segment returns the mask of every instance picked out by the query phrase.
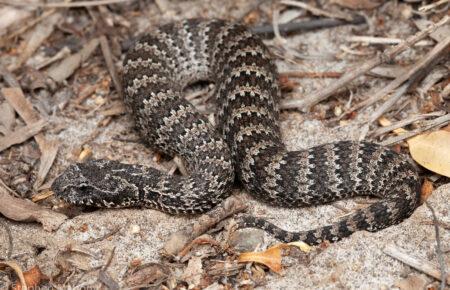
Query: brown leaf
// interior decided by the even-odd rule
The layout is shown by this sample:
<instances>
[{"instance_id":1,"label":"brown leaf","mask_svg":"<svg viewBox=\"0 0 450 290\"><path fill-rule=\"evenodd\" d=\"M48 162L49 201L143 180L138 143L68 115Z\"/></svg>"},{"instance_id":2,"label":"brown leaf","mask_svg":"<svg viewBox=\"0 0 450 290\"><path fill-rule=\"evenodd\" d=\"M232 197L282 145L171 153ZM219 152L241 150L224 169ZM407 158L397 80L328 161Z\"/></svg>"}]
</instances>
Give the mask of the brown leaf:
<instances>
[{"instance_id":1,"label":"brown leaf","mask_svg":"<svg viewBox=\"0 0 450 290\"><path fill-rule=\"evenodd\" d=\"M262 264L266 266L276 273L280 273L282 268L281 263L282 256L281 253L281 249L286 245L282 244L278 244L270 248L263 252L248 252L240 254L239 259L238 257L238 262L242 263L245 262L254 262Z\"/></svg>"},{"instance_id":2,"label":"brown leaf","mask_svg":"<svg viewBox=\"0 0 450 290\"><path fill-rule=\"evenodd\" d=\"M40 222L43 226L44 230L48 231L52 231L58 228L63 221L68 218L66 216L60 213L55 212L42 207L26 199L22 199L11 196L6 189L2 186L0 186L0 213L6 217L13 220L18 221L36 221Z\"/></svg>"},{"instance_id":3,"label":"brown leaf","mask_svg":"<svg viewBox=\"0 0 450 290\"><path fill-rule=\"evenodd\" d=\"M421 190L421 202L425 202L431 194L433 190L433 183L427 179L425 179L422 185Z\"/></svg>"},{"instance_id":4,"label":"brown leaf","mask_svg":"<svg viewBox=\"0 0 450 290\"><path fill-rule=\"evenodd\" d=\"M35 289L41 282L41 281L46 279L45 274L44 276L37 265L27 271L23 273L24 279L28 289ZM20 290L22 289L22 285L18 282L13 289L16 290Z\"/></svg>"},{"instance_id":5,"label":"brown leaf","mask_svg":"<svg viewBox=\"0 0 450 290\"><path fill-rule=\"evenodd\" d=\"M445 176L450 177L450 132L442 130L439 130L434 132L422 134L409 139L408 142L410 152L414 160L422 166L434 172Z\"/></svg>"}]
</instances>

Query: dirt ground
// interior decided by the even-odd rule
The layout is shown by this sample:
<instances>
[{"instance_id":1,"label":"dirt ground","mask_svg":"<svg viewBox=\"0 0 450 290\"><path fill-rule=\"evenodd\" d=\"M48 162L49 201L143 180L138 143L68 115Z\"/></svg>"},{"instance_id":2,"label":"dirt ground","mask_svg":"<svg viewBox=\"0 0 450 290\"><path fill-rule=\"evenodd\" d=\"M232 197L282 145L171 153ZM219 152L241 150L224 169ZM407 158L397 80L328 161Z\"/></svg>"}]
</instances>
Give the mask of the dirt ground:
<instances>
[{"instance_id":1,"label":"dirt ground","mask_svg":"<svg viewBox=\"0 0 450 290\"><path fill-rule=\"evenodd\" d=\"M372 134L381 126L376 120L367 124L387 98L373 105L350 112L365 96L383 88L412 67L440 41L429 37L371 72L362 74L335 92L333 96L307 109L301 106L304 99L336 82L345 70L356 67L391 47L392 43L372 41L352 42L350 36L365 36L404 40L419 31L417 19L436 22L447 13L440 5L418 15L424 1L361 1L356 7L353 1L305 1L308 5L320 8L322 12L295 7L287 3L275 5L270 1L131 1L109 5L53 8L42 5L23 7L0 4L1 70L1 88L13 87L7 76L14 76L38 116L31 123L44 118L46 125L20 143L0 151L0 177L4 188L18 200L31 200L41 207L67 215L50 222L27 222L16 212L6 215L6 200L0 200L0 289L17 284L17 276L22 270L28 279L36 278L35 286L62 289L132 289L143 287L158 289L230 289L234 288L289 289L440 289L450 286L440 282L442 270L450 271L450 183L447 177L421 167L421 175L434 185L434 190L427 200L412 216L400 224L375 233L361 232L334 244L325 243L306 253L294 247L283 253L281 273L275 273L259 263L237 263L238 251L263 251L278 242L259 230L248 229L233 233L219 226L208 233L209 242L195 246L183 257L175 261L162 255L161 250L170 235L194 221L199 217L174 217L151 209L80 209L67 206L53 196L49 190L50 183L70 164L88 158L107 158L129 163L141 163L167 171L177 171L177 164L169 157L162 157L140 142L129 115L125 114L118 89L120 85L121 61L133 38L151 27L174 20L196 17L211 18L215 17L244 22L251 27L272 26L271 22L275 17L281 24L335 17L363 15L366 23L317 28L310 31L299 31L278 37L266 34L265 42L276 58L284 91L280 124L284 140L290 150L298 150L329 142L362 138L385 143L409 156L408 145L404 139L388 143L398 136L392 130L376 135ZM431 69L421 68L422 77L414 79L414 85L381 115L394 123L419 115L429 114L430 118L447 116L450 109L448 95L449 59L439 58L430 64ZM372 199L348 200L311 208L285 209L272 207L250 197L237 184L234 193L249 205L247 211L265 217L287 230L306 230L334 222L355 209L366 206ZM0 121L2 138L29 123L13 104L12 122L7 120L8 91L2 91L0 98ZM192 100L199 110L211 115L215 106L207 99L208 91L203 87L190 89L185 93L190 96L200 90L201 94ZM74 69L62 63L84 49ZM403 127L411 131L420 130L430 123L416 122ZM46 35L36 48L29 48L34 35ZM40 171L44 160L51 160L45 175ZM19 25L9 18L14 18L28 25ZM429 129L445 126L448 120ZM112 71L105 60L112 59ZM425 75L438 77L432 82ZM38 18L53 10L50 16ZM32 273L37 266L40 274ZM19 271L10 265L17 264Z\"/></svg>"}]
</instances>

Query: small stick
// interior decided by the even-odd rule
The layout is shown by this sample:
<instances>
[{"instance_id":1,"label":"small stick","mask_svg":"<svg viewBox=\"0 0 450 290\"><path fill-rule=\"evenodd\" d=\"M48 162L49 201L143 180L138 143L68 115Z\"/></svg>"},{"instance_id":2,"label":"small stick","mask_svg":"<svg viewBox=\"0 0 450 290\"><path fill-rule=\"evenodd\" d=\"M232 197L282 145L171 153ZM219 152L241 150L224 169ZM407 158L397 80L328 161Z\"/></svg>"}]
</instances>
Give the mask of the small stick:
<instances>
[{"instance_id":1,"label":"small stick","mask_svg":"<svg viewBox=\"0 0 450 290\"><path fill-rule=\"evenodd\" d=\"M297 71L286 71L288 72L283 72L279 73L280 78L281 77L302 78L337 78L341 77L343 73L341 72L330 71L320 72Z\"/></svg>"},{"instance_id":2,"label":"small stick","mask_svg":"<svg viewBox=\"0 0 450 290\"><path fill-rule=\"evenodd\" d=\"M101 48L107 67L112 79L117 92L120 98L122 99L122 84L114 64L111 51L110 46L106 37L104 35L100 37L100 42Z\"/></svg>"},{"instance_id":3,"label":"small stick","mask_svg":"<svg viewBox=\"0 0 450 290\"><path fill-rule=\"evenodd\" d=\"M16 37L25 32L32 27L33 27L38 23L43 20L46 19L54 13L57 11L55 9L51 9L44 12L39 16L32 20L28 23L22 26L17 30L13 32L1 39L0 40L0 46L4 46L7 44L8 40L10 40Z\"/></svg>"},{"instance_id":4,"label":"small stick","mask_svg":"<svg viewBox=\"0 0 450 290\"><path fill-rule=\"evenodd\" d=\"M296 7L301 8L310 12L314 15L319 16L324 16L329 18L333 18L342 19L348 21L352 21L352 16L343 13L335 14L337 13L332 13L322 9L315 7L314 7L303 2L297 1L287 0L283 0L279 3L289 6L293 6Z\"/></svg>"},{"instance_id":5,"label":"small stick","mask_svg":"<svg viewBox=\"0 0 450 290\"><path fill-rule=\"evenodd\" d=\"M366 107L376 102L381 99L386 95L399 86L407 80L417 74L422 70L428 67L432 66L433 63L438 60L441 55L444 55L446 58L445 54L450 46L450 36L445 39L445 40L440 42L432 49L421 59L416 63L413 66L410 70L403 74L399 76L386 86L377 92L371 97L360 103L351 110L358 109L362 107Z\"/></svg>"},{"instance_id":6,"label":"small stick","mask_svg":"<svg viewBox=\"0 0 450 290\"><path fill-rule=\"evenodd\" d=\"M379 64L384 63L392 59L406 49L409 48L420 40L424 38L439 27L449 23L450 17L446 15L438 22L429 26L428 28L413 35L400 44L386 50L381 54L362 64L357 64L340 78L337 82L305 98L303 105L303 110L306 110L310 107L328 98L338 89L346 85L351 81L370 70Z\"/></svg>"},{"instance_id":7,"label":"small stick","mask_svg":"<svg viewBox=\"0 0 450 290\"><path fill-rule=\"evenodd\" d=\"M441 0L436 2L428 5L421 6L418 10L420 12L425 12L429 10L434 9L436 7L446 3L448 4L450 1L448 0Z\"/></svg>"},{"instance_id":8,"label":"small stick","mask_svg":"<svg viewBox=\"0 0 450 290\"><path fill-rule=\"evenodd\" d=\"M10 260L11 258L14 246L13 239L10 227L6 224L5 220L1 220L0 223L4 228L7 234L8 242L8 248L6 257L7 258L3 260Z\"/></svg>"},{"instance_id":9,"label":"small stick","mask_svg":"<svg viewBox=\"0 0 450 290\"><path fill-rule=\"evenodd\" d=\"M387 38L383 37L363 36L348 36L350 37L346 37L346 40L350 42L362 42L374 44L389 44L391 45L396 44L400 44L403 40L399 38ZM423 40L416 43L415 46L426 46L431 45L435 42Z\"/></svg>"},{"instance_id":10,"label":"small stick","mask_svg":"<svg viewBox=\"0 0 450 290\"><path fill-rule=\"evenodd\" d=\"M134 1L132 0L95 0L89 1L67 2L50 3L32 2L13 2L4 0L0 0L0 4L18 7L31 7L54 8L61 8L84 7L90 7L104 5Z\"/></svg>"},{"instance_id":11,"label":"small stick","mask_svg":"<svg viewBox=\"0 0 450 290\"><path fill-rule=\"evenodd\" d=\"M222 220L238 212L245 210L247 206L245 204L242 199L232 196L225 200L218 206L212 210L200 216L197 221L181 230L172 234L164 246L163 252L167 255L175 256L189 243Z\"/></svg>"},{"instance_id":12,"label":"small stick","mask_svg":"<svg viewBox=\"0 0 450 290\"><path fill-rule=\"evenodd\" d=\"M414 268L432 277L441 281L442 278L441 275L437 269L435 269L435 266L428 262L409 255L393 245L389 245L384 249L384 253L408 265L409 266ZM447 277L446 282L448 284L450 284L450 277Z\"/></svg>"},{"instance_id":13,"label":"small stick","mask_svg":"<svg viewBox=\"0 0 450 290\"><path fill-rule=\"evenodd\" d=\"M450 114L447 114L443 116L435 119L429 122L424 126L413 131L396 136L386 140L380 143L380 145L387 146L398 143L406 139L408 139L431 129L435 127L438 127L443 126L450 122Z\"/></svg>"},{"instance_id":14,"label":"small stick","mask_svg":"<svg viewBox=\"0 0 450 290\"><path fill-rule=\"evenodd\" d=\"M438 111L436 112L432 112L432 113L416 115L406 119L400 121L388 126L379 128L369 133L370 136L375 137L379 136L386 133L396 129L401 128L408 125L420 120L430 117L439 117L445 115L445 111Z\"/></svg>"},{"instance_id":15,"label":"small stick","mask_svg":"<svg viewBox=\"0 0 450 290\"><path fill-rule=\"evenodd\" d=\"M280 33L285 34L294 32L314 30L315 29L334 27L342 25L347 25L352 24L356 25L359 24L363 24L365 21L364 17L360 16L356 16L352 21L345 21L337 19L332 19L326 18L306 21L296 22L292 22L279 25L279 29ZM256 34L270 35L274 34L273 26L271 24L251 28L251 31Z\"/></svg>"},{"instance_id":16,"label":"small stick","mask_svg":"<svg viewBox=\"0 0 450 290\"><path fill-rule=\"evenodd\" d=\"M0 137L0 152L10 147L10 146L22 143L39 133L43 129L46 124L45 120L40 119L40 120L30 125L24 126L18 129L3 137Z\"/></svg>"},{"instance_id":17,"label":"small stick","mask_svg":"<svg viewBox=\"0 0 450 290\"><path fill-rule=\"evenodd\" d=\"M438 259L438 260L440 267L441 277L441 281L440 290L444 290L445 288L447 274L445 261L443 257L439 228L439 222L436 216L435 210L434 209L428 201L425 201L426 206L428 207L432 215L435 232L436 246L436 252ZM449 285L450 283L450 277L449 279Z\"/></svg>"},{"instance_id":18,"label":"small stick","mask_svg":"<svg viewBox=\"0 0 450 290\"><path fill-rule=\"evenodd\" d=\"M286 44L287 41L281 36L279 28L279 22L280 8L275 3L275 6L273 10L272 20L272 24L274 33L274 35L276 42L280 45Z\"/></svg>"},{"instance_id":19,"label":"small stick","mask_svg":"<svg viewBox=\"0 0 450 290\"><path fill-rule=\"evenodd\" d=\"M411 86L415 81L415 79L410 79L409 81L398 88L396 90L388 99L386 102L385 102L380 106L370 115L368 123L370 124L376 120L380 117L390 108L408 91Z\"/></svg>"}]
</instances>

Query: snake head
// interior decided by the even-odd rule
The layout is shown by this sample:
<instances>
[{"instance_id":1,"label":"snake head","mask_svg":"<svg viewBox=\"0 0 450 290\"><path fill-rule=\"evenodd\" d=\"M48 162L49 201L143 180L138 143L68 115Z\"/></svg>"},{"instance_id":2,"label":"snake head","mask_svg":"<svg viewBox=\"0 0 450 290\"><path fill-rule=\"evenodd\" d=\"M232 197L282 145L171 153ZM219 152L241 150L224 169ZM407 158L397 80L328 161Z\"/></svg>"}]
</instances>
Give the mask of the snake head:
<instances>
[{"instance_id":1,"label":"snake head","mask_svg":"<svg viewBox=\"0 0 450 290\"><path fill-rule=\"evenodd\" d=\"M139 192L136 186L125 179L120 174L123 164L115 161L103 160L92 160L85 163L79 163L69 166L61 175L56 178L51 187L56 196L71 204L100 207L110 207L129 206L133 205L133 200L138 200Z\"/></svg>"}]
</instances>

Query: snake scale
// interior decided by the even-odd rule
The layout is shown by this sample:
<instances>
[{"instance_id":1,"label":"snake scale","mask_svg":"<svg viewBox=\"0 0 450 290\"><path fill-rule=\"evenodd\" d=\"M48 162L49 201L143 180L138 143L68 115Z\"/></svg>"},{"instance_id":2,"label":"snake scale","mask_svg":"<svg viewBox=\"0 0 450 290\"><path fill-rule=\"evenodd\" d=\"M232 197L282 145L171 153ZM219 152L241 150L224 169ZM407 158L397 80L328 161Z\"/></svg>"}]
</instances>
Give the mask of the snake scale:
<instances>
[{"instance_id":1,"label":"snake scale","mask_svg":"<svg viewBox=\"0 0 450 290\"><path fill-rule=\"evenodd\" d=\"M246 216L239 218L239 227L255 227L263 229L278 239L287 242L301 240L309 244L317 244L326 240L334 242L359 230L376 231L398 223L410 216L419 203L420 181L415 167L405 158L390 149L368 142L343 141L322 145L301 151L287 151L280 137L277 103L280 97L276 68L266 47L259 38L248 31L245 26L221 20L190 19L164 25L141 37L128 52L124 61L124 99L133 116L137 128L146 143L168 155L179 155L185 162L190 176L169 175L147 166L126 164L108 160L94 160L69 166L53 183L52 188L56 195L72 204L105 207L145 206L173 214L195 214L208 211L229 195L235 176L253 196L274 206L291 207L318 205L356 196L376 196L380 200L347 216L334 224L303 232L287 232L261 218ZM200 80L210 80L216 84L216 128L188 102L182 97L184 87Z\"/></svg>"}]
</instances>

